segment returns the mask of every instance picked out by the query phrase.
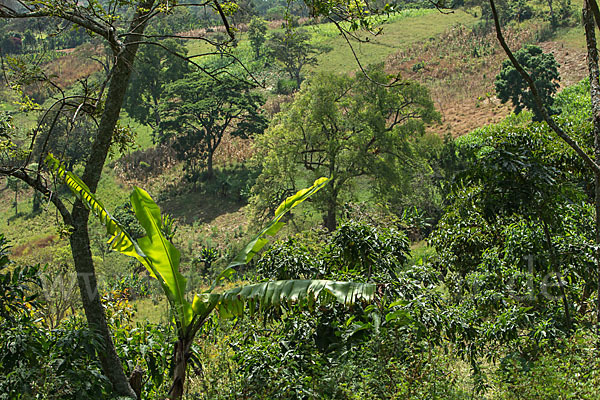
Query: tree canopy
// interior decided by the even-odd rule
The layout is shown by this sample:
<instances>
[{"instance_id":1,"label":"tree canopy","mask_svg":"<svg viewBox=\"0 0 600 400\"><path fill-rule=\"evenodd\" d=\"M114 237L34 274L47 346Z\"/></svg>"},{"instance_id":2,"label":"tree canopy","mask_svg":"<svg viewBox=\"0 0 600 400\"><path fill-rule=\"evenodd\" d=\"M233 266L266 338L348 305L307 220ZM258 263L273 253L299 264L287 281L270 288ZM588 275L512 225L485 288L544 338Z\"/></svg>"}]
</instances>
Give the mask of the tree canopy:
<instances>
[{"instance_id":1,"label":"tree canopy","mask_svg":"<svg viewBox=\"0 0 600 400\"><path fill-rule=\"evenodd\" d=\"M527 45L515 53L516 59L531 76L534 81L542 101L550 111L552 109L553 101L553 96L556 92L559 86L558 82L560 78L558 71L558 64L552 54L543 53L540 47L532 45ZM539 121L543 120L542 114L535 102L534 97L531 93L527 83L522 77L510 60L505 60L502 64L501 72L496 76L495 84L496 92L500 100L504 103L510 100L514 106L517 114L521 112L524 108L531 110L534 114L534 121Z\"/></svg>"},{"instance_id":2,"label":"tree canopy","mask_svg":"<svg viewBox=\"0 0 600 400\"><path fill-rule=\"evenodd\" d=\"M216 80L203 72L195 72L168 85L164 95L164 104L160 107L162 117L161 129L163 133L159 140L163 143L172 143L181 159L189 166L188 174L196 179L201 167L206 166L208 179L213 179L213 155L226 133L236 137L247 138L264 130L266 121L260 110L263 101L262 96L252 90L252 86L246 81L227 74L220 75Z\"/></svg>"},{"instance_id":3,"label":"tree canopy","mask_svg":"<svg viewBox=\"0 0 600 400\"><path fill-rule=\"evenodd\" d=\"M185 59L173 56L173 53L186 55L187 51L183 45L174 39L167 39L161 42L161 46L145 46L140 49L134 66L130 84L125 98L123 107L131 117L142 124L147 124L154 129L155 141L160 135L161 121L159 109L162 94L169 83L181 78L189 71L190 65Z\"/></svg>"},{"instance_id":4,"label":"tree canopy","mask_svg":"<svg viewBox=\"0 0 600 400\"><path fill-rule=\"evenodd\" d=\"M277 193L287 193L295 189L297 180L303 176L310 180L314 175L328 175L332 181L320 197L319 208L326 211L325 224L331 230L335 230L338 204L340 195L351 191L350 186L357 178L365 176L383 185L393 185L397 179L406 155L407 142L412 137L423 133L425 124L438 120L439 116L435 110L427 89L415 82L405 81L400 84L387 86L391 79L384 73L382 64L370 68L368 72L370 79L360 74L353 78L333 73L318 74L304 84L291 105L278 114L267 132L257 139L256 145L263 169L258 182L255 202L263 206L277 201Z\"/></svg>"},{"instance_id":5,"label":"tree canopy","mask_svg":"<svg viewBox=\"0 0 600 400\"><path fill-rule=\"evenodd\" d=\"M302 28L285 32L275 32L271 34L266 43L268 54L280 63L285 71L291 79L295 81L299 88L302 81L302 71L306 66L315 65L317 61L316 56L318 53L318 49L310 43L310 34Z\"/></svg>"},{"instance_id":6,"label":"tree canopy","mask_svg":"<svg viewBox=\"0 0 600 400\"><path fill-rule=\"evenodd\" d=\"M265 21L259 17L253 17L250 22L248 28L248 35L252 49L254 50L256 60L260 57L260 52L262 47L266 40L267 25Z\"/></svg>"}]
</instances>

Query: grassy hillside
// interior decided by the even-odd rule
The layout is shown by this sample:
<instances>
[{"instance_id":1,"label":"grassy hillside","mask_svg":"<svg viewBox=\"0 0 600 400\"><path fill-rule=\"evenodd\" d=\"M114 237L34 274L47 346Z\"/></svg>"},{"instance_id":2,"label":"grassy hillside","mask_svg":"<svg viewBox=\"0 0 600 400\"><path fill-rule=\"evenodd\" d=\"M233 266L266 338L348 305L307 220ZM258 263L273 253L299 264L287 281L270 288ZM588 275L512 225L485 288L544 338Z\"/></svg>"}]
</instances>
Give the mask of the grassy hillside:
<instances>
[{"instance_id":1,"label":"grassy hillside","mask_svg":"<svg viewBox=\"0 0 600 400\"><path fill-rule=\"evenodd\" d=\"M382 34L368 38L369 42L361 43L351 40L353 47L363 65L385 61L389 71L419 81L428 86L439 110L443 116L443 123L429 128L440 134L461 135L479 126L501 120L511 111L509 106L500 104L493 96L493 79L504 56L496 44L493 32L476 42L471 28L478 20L470 14L460 11L447 15L431 10L412 10L391 17L383 26ZM223 199L216 188L202 194L193 192L181 182L181 168L173 168L160 175L152 177L124 177L107 167L98 193L111 210L124 203L133 184L147 188L165 210L176 218L180 226L176 244L183 249L184 262L189 263L203 246L217 247L224 251L231 250L231 244L242 241L246 230L246 215L242 203L235 199ZM66 241L57 235L57 217L52 207L35 216L30 216L32 192L24 188L18 193L18 217L12 204L15 191L0 185L0 231L5 232L19 250L17 256L26 261L44 260L51 261L53 254L66 246ZM335 71L347 73L357 70L358 66L350 49L333 24L323 24L305 27L313 34L313 44L330 46L333 50L319 56L319 63L312 71ZM556 37L541 44L556 53L562 68L563 82L573 82L583 77L581 28L561 29ZM227 138L216 154L217 163L222 166L236 164L248 157L249 142ZM510 31L511 44L515 46L536 41L537 34L545 25L539 21L531 21ZM151 130L136 123L124 114L121 125L129 125L137 134L137 146L142 149L152 147ZM124 259L106 261L101 250L102 232L98 227L95 232L97 257L104 266L99 269L115 271L126 268L128 260ZM71 52L51 62L50 71L64 68L73 57L87 57L89 49L84 47L80 52ZM26 116L18 116L16 122L24 132L35 124L36 115L30 114ZM209 50L204 41L188 41L189 54L202 53ZM244 33L240 37L239 50L249 57L249 44ZM0 104L0 109L16 111L15 106L6 101Z\"/></svg>"},{"instance_id":2,"label":"grassy hillside","mask_svg":"<svg viewBox=\"0 0 600 400\"><path fill-rule=\"evenodd\" d=\"M383 24L381 34L374 36L366 34L358 35L367 42L360 42L354 39L349 39L362 65L367 65L382 62L389 56L412 46L419 42L434 38L441 34L451 27L460 24L470 25L476 22L476 18L462 11L457 11L451 14L442 14L434 10L408 10L398 15L390 18L389 22ZM319 62L314 71L328 71L349 72L354 71L358 68L357 63L346 41L339 33L333 24L324 24L309 28L309 32L314 32L313 43L331 46L333 50L317 57Z\"/></svg>"}]
</instances>

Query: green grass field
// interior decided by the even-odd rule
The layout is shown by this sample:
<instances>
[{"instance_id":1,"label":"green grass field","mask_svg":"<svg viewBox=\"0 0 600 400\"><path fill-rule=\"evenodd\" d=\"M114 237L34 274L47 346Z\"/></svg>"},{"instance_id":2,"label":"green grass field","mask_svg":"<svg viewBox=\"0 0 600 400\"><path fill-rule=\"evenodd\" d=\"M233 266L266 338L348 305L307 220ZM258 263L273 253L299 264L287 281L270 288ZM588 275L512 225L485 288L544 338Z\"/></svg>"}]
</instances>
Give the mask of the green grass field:
<instances>
[{"instance_id":1,"label":"green grass field","mask_svg":"<svg viewBox=\"0 0 600 400\"><path fill-rule=\"evenodd\" d=\"M382 34L375 36L359 35L361 39L366 38L369 42L359 42L353 38L350 42L358 58L363 66L376 63L382 62L390 55L415 44L435 37L457 24L474 24L477 19L463 11L459 11L446 15L433 10L423 10L416 13L408 13L401 15L382 25ZM330 46L333 50L318 56L318 65L313 71L326 71L349 72L356 70L358 66L350 48L343 37L338 33L333 24L326 24L308 28L309 31L314 32L313 43Z\"/></svg>"}]
</instances>

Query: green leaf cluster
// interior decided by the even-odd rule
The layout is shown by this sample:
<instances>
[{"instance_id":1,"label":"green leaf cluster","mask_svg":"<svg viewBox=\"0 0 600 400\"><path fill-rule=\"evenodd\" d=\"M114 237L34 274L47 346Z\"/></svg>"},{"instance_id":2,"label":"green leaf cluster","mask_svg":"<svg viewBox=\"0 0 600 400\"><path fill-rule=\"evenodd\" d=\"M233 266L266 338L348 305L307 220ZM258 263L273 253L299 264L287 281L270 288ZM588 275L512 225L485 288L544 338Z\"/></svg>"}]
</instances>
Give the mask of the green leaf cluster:
<instances>
[{"instance_id":1,"label":"green leaf cluster","mask_svg":"<svg viewBox=\"0 0 600 400\"><path fill-rule=\"evenodd\" d=\"M532 45L526 45L514 54L516 59L529 74L533 80L542 102L549 111L553 113L552 108L554 100L553 97L559 87L560 77L558 71L558 64L552 54L544 53L540 47ZM504 60L500 73L496 76L495 85L497 96L504 103L510 100L515 108L517 114L526 108L534 113L533 121L539 121L543 120L542 114L537 105L527 83L515 68L510 60Z\"/></svg>"}]
</instances>

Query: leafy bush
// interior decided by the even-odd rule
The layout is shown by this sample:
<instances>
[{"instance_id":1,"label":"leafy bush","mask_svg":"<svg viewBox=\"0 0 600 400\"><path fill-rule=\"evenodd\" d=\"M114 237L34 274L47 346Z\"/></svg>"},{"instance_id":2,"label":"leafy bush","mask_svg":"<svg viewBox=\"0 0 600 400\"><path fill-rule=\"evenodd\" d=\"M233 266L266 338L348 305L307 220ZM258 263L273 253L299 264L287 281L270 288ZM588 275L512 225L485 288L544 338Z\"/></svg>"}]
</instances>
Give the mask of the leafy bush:
<instances>
[{"instance_id":1,"label":"leafy bush","mask_svg":"<svg viewBox=\"0 0 600 400\"><path fill-rule=\"evenodd\" d=\"M289 95L295 92L299 89L298 85L296 81L292 79L278 79L276 86L273 90L274 94L285 95Z\"/></svg>"},{"instance_id":2,"label":"leafy bush","mask_svg":"<svg viewBox=\"0 0 600 400\"><path fill-rule=\"evenodd\" d=\"M358 223L351 220L344 223L331 236L328 258L330 262L328 266L328 272L338 276L352 277L356 279L372 280L382 282L393 282L397 280L397 272L408 258L409 246L407 236L393 228L376 228L363 223Z\"/></svg>"},{"instance_id":3,"label":"leafy bush","mask_svg":"<svg viewBox=\"0 0 600 400\"><path fill-rule=\"evenodd\" d=\"M34 294L39 292L41 283L38 277L39 266L24 267L11 265L8 255L8 247L5 237L0 233L0 312L2 316L0 320L0 399L41 398L50 400L55 399L80 399L84 398L107 399L110 391L110 385L106 377L102 375L96 356L96 351L102 351L100 337L85 328L81 319L75 317L62 323L58 329L48 329L38 323L36 312L36 303Z\"/></svg>"},{"instance_id":4,"label":"leafy bush","mask_svg":"<svg viewBox=\"0 0 600 400\"><path fill-rule=\"evenodd\" d=\"M564 340L552 351L544 352L539 359L533 362L520 357L510 356L503 360L500 368L494 377L498 389L498 395L493 398L500 400L521 399L539 400L572 398L581 399L594 399L599 398L600 394L599 388L600 378L596 346L592 343L594 339L582 332L568 340Z\"/></svg>"},{"instance_id":5,"label":"leafy bush","mask_svg":"<svg viewBox=\"0 0 600 400\"><path fill-rule=\"evenodd\" d=\"M276 242L261 258L257 264L256 271L258 275L264 278L272 280L293 279L312 279L323 275L322 266L323 262L316 257L314 253L297 238L293 238L283 242Z\"/></svg>"}]
</instances>

